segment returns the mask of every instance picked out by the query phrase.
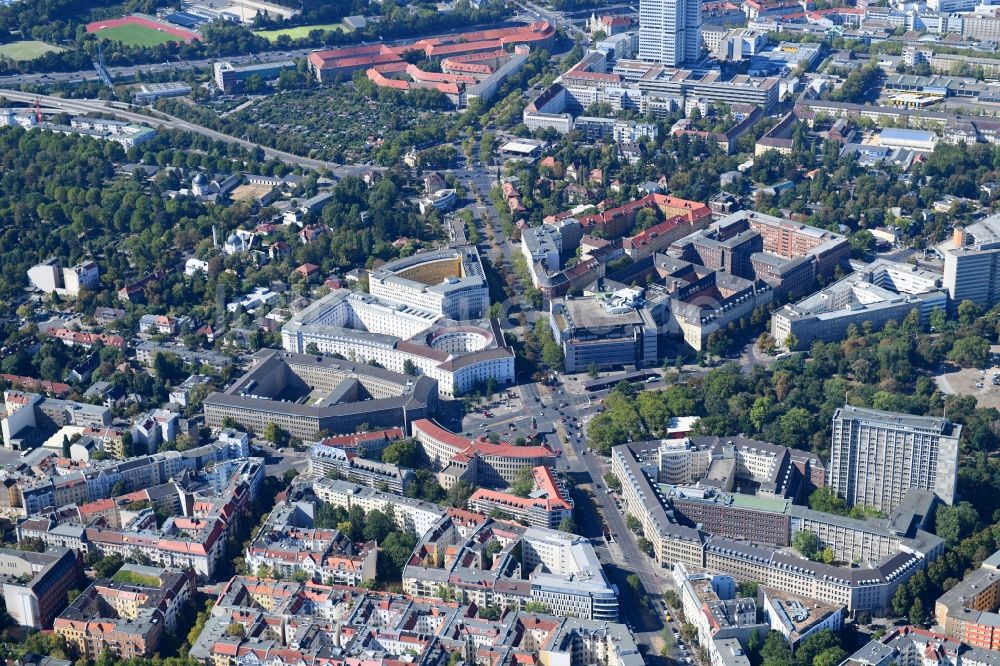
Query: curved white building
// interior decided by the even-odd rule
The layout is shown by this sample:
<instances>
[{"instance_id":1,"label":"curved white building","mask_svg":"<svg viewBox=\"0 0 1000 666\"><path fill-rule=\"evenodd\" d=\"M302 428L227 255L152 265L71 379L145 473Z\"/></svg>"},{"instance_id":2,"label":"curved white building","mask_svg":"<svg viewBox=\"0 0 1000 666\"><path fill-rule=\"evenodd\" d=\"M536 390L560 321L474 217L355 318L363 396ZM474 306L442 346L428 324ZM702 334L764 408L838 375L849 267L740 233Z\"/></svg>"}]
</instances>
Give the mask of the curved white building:
<instances>
[{"instance_id":1,"label":"curved white building","mask_svg":"<svg viewBox=\"0 0 1000 666\"><path fill-rule=\"evenodd\" d=\"M489 305L489 293L482 266L476 247L460 245L419 253L389 262L371 271L369 278L369 290L372 295L386 300L413 305L440 316L456 320L468 320L482 318Z\"/></svg>"},{"instance_id":2,"label":"curved white building","mask_svg":"<svg viewBox=\"0 0 1000 666\"><path fill-rule=\"evenodd\" d=\"M337 354L353 361L374 362L392 371L402 373L408 369L437 380L440 393L449 396L459 395L491 380L500 386L514 381L514 352L507 346L498 320L454 322L444 318L438 312L403 303L401 294L391 300L368 294L341 289L332 292L298 314L282 328L283 348L289 351L305 354L313 343L317 352L328 354ZM457 310L463 307L453 301Z\"/></svg>"}]
</instances>

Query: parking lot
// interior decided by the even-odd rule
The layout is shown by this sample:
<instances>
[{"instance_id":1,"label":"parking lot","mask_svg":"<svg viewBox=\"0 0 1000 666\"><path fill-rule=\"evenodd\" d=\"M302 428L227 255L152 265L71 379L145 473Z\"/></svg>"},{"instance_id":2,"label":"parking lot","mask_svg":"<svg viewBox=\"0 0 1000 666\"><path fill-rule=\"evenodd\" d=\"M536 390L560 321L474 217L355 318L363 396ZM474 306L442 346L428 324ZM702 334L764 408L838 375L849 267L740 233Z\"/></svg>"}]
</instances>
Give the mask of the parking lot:
<instances>
[{"instance_id":1,"label":"parking lot","mask_svg":"<svg viewBox=\"0 0 1000 666\"><path fill-rule=\"evenodd\" d=\"M1000 345L993 345L990 352L991 360L991 366L982 369L978 368L956 369L940 375L936 378L938 385L944 393L954 395L975 395L979 407L988 408L992 407L1000 409Z\"/></svg>"}]
</instances>

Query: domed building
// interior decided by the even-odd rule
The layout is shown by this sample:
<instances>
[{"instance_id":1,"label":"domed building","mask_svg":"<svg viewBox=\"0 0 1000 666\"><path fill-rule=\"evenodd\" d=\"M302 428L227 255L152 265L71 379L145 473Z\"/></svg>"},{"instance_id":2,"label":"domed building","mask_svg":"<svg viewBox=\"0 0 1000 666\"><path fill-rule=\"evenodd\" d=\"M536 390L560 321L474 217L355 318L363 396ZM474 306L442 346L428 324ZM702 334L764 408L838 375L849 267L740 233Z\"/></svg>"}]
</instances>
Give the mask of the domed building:
<instances>
[{"instance_id":1,"label":"domed building","mask_svg":"<svg viewBox=\"0 0 1000 666\"><path fill-rule=\"evenodd\" d=\"M211 186L209 179L202 173L198 173L194 178L191 185L191 190L194 195L199 197L209 195Z\"/></svg>"}]
</instances>

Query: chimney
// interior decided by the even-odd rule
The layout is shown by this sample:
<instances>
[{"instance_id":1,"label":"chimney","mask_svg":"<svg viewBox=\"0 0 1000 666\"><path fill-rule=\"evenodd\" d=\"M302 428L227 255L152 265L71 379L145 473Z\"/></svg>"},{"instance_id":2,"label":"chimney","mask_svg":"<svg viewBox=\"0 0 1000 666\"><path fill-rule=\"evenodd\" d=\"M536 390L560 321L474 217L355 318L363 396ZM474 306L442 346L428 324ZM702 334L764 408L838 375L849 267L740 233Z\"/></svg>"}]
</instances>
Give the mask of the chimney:
<instances>
[{"instance_id":1,"label":"chimney","mask_svg":"<svg viewBox=\"0 0 1000 666\"><path fill-rule=\"evenodd\" d=\"M953 233L953 240L955 247L961 247L965 245L967 240L967 235L964 227L955 227Z\"/></svg>"}]
</instances>

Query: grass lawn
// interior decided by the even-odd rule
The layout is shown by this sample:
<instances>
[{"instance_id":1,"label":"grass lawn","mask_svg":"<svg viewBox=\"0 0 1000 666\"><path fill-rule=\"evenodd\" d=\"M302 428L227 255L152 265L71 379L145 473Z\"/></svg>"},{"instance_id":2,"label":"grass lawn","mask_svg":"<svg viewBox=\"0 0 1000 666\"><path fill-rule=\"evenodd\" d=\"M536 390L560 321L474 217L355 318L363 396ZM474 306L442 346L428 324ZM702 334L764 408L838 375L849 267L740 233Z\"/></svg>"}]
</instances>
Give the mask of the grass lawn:
<instances>
[{"instance_id":1,"label":"grass lawn","mask_svg":"<svg viewBox=\"0 0 1000 666\"><path fill-rule=\"evenodd\" d=\"M136 24L127 24L101 29L95 33L102 38L121 42L128 46L146 47L173 42L179 42L184 41L177 36L145 26Z\"/></svg>"},{"instance_id":2,"label":"grass lawn","mask_svg":"<svg viewBox=\"0 0 1000 666\"><path fill-rule=\"evenodd\" d=\"M27 40L25 41L17 41L0 45L0 58L16 61L29 61L40 57L49 52L56 52L64 50L40 41Z\"/></svg>"},{"instance_id":3,"label":"grass lawn","mask_svg":"<svg viewBox=\"0 0 1000 666\"><path fill-rule=\"evenodd\" d=\"M160 587L160 581L157 577L136 572L130 571L119 571L112 576L112 580L123 583L133 585L151 587Z\"/></svg>"},{"instance_id":4,"label":"grass lawn","mask_svg":"<svg viewBox=\"0 0 1000 666\"><path fill-rule=\"evenodd\" d=\"M329 31L338 30L342 32L346 32L346 28L340 23L328 24L313 25L266 31L255 31L255 35L262 37L272 42L276 41L280 35L287 35L293 40L308 37L309 32L313 30L320 30Z\"/></svg>"}]
</instances>

